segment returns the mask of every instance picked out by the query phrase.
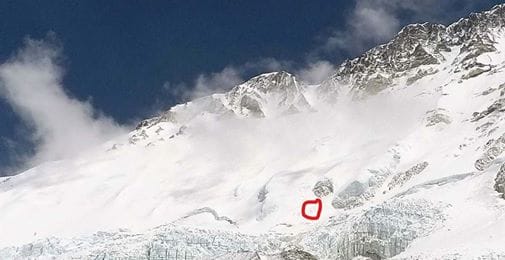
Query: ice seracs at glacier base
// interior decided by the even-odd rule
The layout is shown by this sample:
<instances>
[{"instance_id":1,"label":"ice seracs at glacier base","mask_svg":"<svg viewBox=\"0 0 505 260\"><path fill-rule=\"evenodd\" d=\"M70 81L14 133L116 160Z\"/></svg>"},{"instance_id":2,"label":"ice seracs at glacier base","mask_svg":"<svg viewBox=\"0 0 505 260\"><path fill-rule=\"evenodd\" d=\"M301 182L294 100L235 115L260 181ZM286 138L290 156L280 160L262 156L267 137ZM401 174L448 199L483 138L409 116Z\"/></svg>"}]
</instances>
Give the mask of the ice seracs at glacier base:
<instances>
[{"instance_id":1,"label":"ice seracs at glacier base","mask_svg":"<svg viewBox=\"0 0 505 260\"><path fill-rule=\"evenodd\" d=\"M332 76L317 85L308 85L286 71L261 74L224 93L218 93L175 106L155 117L144 120L133 131L69 159L47 162L14 176L0 178L0 259L366 259L505 259L505 29L505 5L499 5L488 11L472 14L448 26L426 23L406 26L392 40L340 65ZM302 202L320 197L323 207L320 219L312 222L299 214Z\"/></svg>"}]
</instances>

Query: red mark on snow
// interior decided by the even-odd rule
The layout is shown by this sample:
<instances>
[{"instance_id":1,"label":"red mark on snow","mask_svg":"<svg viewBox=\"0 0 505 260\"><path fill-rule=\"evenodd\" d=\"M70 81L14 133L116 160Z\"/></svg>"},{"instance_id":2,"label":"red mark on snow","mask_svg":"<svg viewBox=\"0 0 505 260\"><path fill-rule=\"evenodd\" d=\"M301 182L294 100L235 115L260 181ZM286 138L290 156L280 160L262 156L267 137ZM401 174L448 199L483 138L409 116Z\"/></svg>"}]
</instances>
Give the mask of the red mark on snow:
<instances>
[{"instance_id":1,"label":"red mark on snow","mask_svg":"<svg viewBox=\"0 0 505 260\"><path fill-rule=\"evenodd\" d=\"M318 220L320 217L322 209L322 203L321 199L318 198L314 200L308 200L302 203L301 213L303 217L309 220ZM307 205L317 205L317 212L315 216L308 215L306 212L306 209Z\"/></svg>"}]
</instances>

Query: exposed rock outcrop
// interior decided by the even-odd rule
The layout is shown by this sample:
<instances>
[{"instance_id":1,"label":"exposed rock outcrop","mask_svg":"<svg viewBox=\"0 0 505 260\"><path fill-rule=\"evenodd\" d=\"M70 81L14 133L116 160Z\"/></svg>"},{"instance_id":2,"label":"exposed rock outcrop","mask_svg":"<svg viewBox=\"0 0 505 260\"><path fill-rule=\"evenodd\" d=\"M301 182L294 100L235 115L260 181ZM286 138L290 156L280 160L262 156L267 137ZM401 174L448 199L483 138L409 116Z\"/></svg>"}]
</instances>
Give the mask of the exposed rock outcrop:
<instances>
[{"instance_id":1,"label":"exposed rock outcrop","mask_svg":"<svg viewBox=\"0 0 505 260\"><path fill-rule=\"evenodd\" d=\"M502 164L502 165L499 170L495 179L494 189L498 192L502 194L501 195L505 200L505 164Z\"/></svg>"},{"instance_id":2,"label":"exposed rock outcrop","mask_svg":"<svg viewBox=\"0 0 505 260\"><path fill-rule=\"evenodd\" d=\"M309 253L302 250L294 249L290 249L292 250L283 251L280 255L281 259L286 260L317 260L318 258Z\"/></svg>"},{"instance_id":3,"label":"exposed rock outcrop","mask_svg":"<svg viewBox=\"0 0 505 260\"><path fill-rule=\"evenodd\" d=\"M294 76L285 71L263 74L255 77L242 84L235 87L226 94L227 106L237 114L243 116L262 117L310 110L310 106L302 92L302 87L298 82Z\"/></svg>"},{"instance_id":4,"label":"exposed rock outcrop","mask_svg":"<svg viewBox=\"0 0 505 260\"><path fill-rule=\"evenodd\" d=\"M436 110L432 110L427 112L426 122L426 126L429 127L434 126L440 124L449 124L451 123L451 119L446 113L445 115L446 111L443 109L438 109Z\"/></svg>"},{"instance_id":5,"label":"exposed rock outcrop","mask_svg":"<svg viewBox=\"0 0 505 260\"><path fill-rule=\"evenodd\" d=\"M405 172L401 172L393 176L392 180L390 181L388 185L388 189L391 190L397 186L401 186L416 175L420 174L422 171L426 169L429 164L428 162L423 162L418 164L417 164L406 171Z\"/></svg>"},{"instance_id":6,"label":"exposed rock outcrop","mask_svg":"<svg viewBox=\"0 0 505 260\"><path fill-rule=\"evenodd\" d=\"M481 157L482 158L477 159L474 165L475 165L476 170L483 171L489 167L498 156L502 154L505 149L505 134L501 136L495 141L493 140L490 141L491 143L485 152Z\"/></svg>"},{"instance_id":7,"label":"exposed rock outcrop","mask_svg":"<svg viewBox=\"0 0 505 260\"><path fill-rule=\"evenodd\" d=\"M348 85L357 91L357 96L377 93L391 85L394 79L404 75L407 71L424 66L438 64L446 59L443 52L448 52L454 47L460 47L459 55L454 61L454 65L461 65L461 69L470 71L464 76L467 78L474 77L488 70L482 67L470 70L478 65L473 59L483 54L496 51L495 41L488 33L493 30L503 28L505 24L505 5L498 5L489 11L470 15L469 17L447 26L439 24L426 23L409 25L405 27L389 42L371 49L355 59L345 61L337 70L333 76L323 84L325 90L323 96L332 93L338 93L337 86ZM407 84L412 84L421 75L417 75L409 80Z\"/></svg>"},{"instance_id":8,"label":"exposed rock outcrop","mask_svg":"<svg viewBox=\"0 0 505 260\"><path fill-rule=\"evenodd\" d=\"M331 180L326 178L324 179L319 181L314 185L313 189L312 189L315 196L321 198L333 193L333 184Z\"/></svg>"},{"instance_id":9,"label":"exposed rock outcrop","mask_svg":"<svg viewBox=\"0 0 505 260\"><path fill-rule=\"evenodd\" d=\"M503 108L505 105L505 98L502 98L497 100L485 110L481 112L474 112L472 120L473 122L478 121L493 113L498 112L503 112Z\"/></svg>"}]
</instances>

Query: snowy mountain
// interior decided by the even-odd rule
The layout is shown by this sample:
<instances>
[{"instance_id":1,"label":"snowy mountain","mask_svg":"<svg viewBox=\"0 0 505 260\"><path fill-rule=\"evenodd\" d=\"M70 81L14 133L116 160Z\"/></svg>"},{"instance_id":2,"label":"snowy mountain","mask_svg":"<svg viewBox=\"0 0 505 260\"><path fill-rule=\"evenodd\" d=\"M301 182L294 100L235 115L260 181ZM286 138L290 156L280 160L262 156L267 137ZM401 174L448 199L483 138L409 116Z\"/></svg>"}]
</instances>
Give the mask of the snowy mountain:
<instances>
[{"instance_id":1,"label":"snowy mountain","mask_svg":"<svg viewBox=\"0 0 505 260\"><path fill-rule=\"evenodd\" d=\"M121 136L71 159L44 163L18 175L0 179L0 259L206 259L426 259L505 259L505 99L505 4L488 11L470 16L448 26L426 23L407 26L390 41L340 65L334 74L317 86L308 86L287 72L276 72L259 75L222 94L215 94L173 107L156 117L144 120L127 136ZM301 217L302 203L318 197L322 200L322 215L316 222Z\"/></svg>"}]
</instances>

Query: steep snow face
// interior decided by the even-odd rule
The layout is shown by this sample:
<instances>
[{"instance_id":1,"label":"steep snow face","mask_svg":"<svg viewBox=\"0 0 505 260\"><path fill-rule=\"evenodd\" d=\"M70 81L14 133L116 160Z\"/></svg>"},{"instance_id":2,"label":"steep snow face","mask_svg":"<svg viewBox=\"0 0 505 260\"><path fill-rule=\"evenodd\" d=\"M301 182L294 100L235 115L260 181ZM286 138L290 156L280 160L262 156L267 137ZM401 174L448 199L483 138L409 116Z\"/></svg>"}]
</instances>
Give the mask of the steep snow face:
<instances>
[{"instance_id":1,"label":"steep snow face","mask_svg":"<svg viewBox=\"0 0 505 260\"><path fill-rule=\"evenodd\" d=\"M72 159L46 163L16 176L0 179L0 258L13 259L54 257L65 258L73 257L111 259L118 257L157 259L209 258L214 259L284 259L290 257L332 259L350 259L360 256L376 259L448 259L469 258L500 259L505 257L505 202L503 198L505 150L505 28L505 5L481 14L475 14L450 26L424 24L408 26L391 42L343 64L336 73L314 89L304 86L288 73L279 72L260 75L223 94L216 94L176 106L156 117L142 121L134 131ZM320 197L323 203L322 215L318 221L308 221L301 216L300 209L303 201Z\"/></svg>"}]
</instances>

